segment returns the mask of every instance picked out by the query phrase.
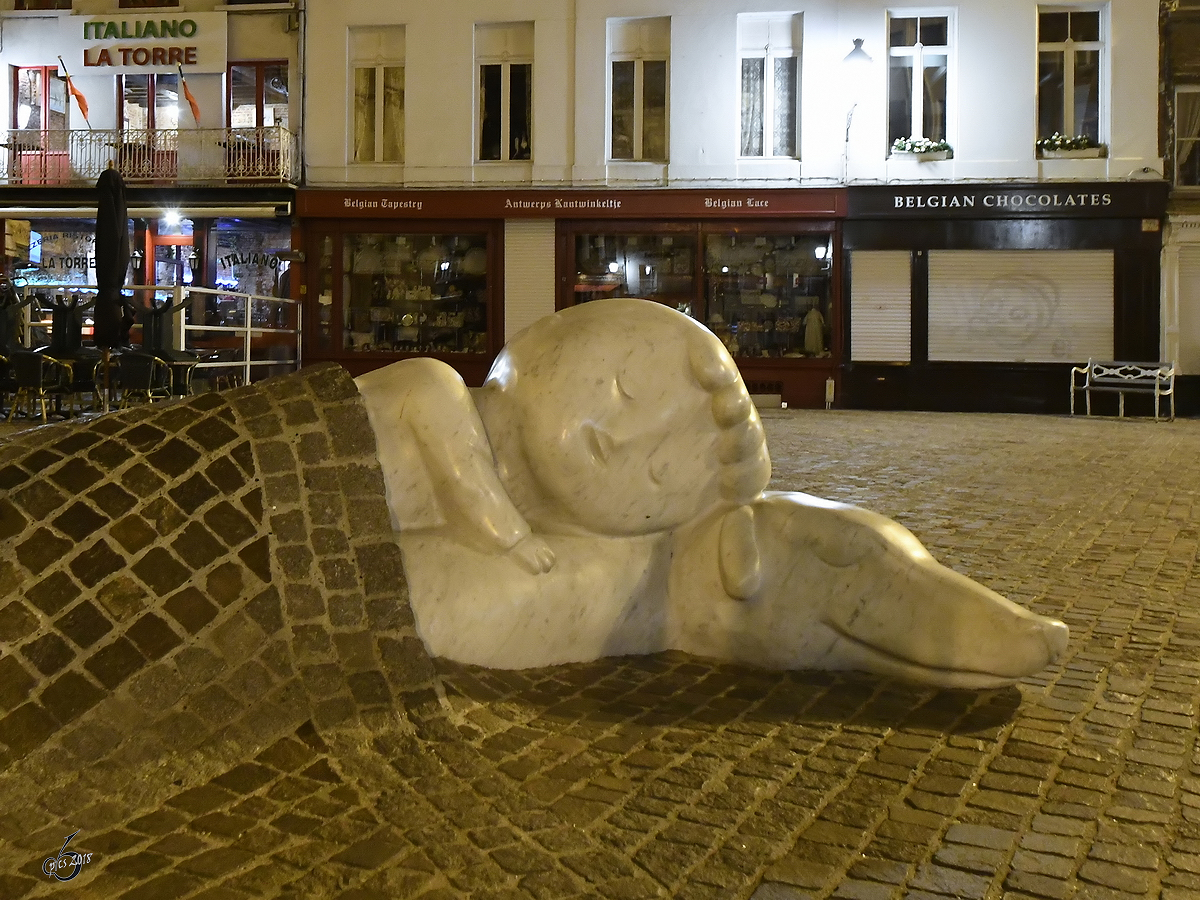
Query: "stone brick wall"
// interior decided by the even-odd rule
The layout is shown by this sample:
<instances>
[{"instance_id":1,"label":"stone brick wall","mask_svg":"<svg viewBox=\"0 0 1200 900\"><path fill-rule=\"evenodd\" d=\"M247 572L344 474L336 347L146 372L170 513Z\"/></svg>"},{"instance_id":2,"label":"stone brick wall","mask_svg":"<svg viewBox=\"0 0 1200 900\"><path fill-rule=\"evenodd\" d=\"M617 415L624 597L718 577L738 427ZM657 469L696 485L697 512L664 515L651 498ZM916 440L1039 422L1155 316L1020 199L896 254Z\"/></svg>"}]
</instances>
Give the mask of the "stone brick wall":
<instances>
[{"instance_id":1,"label":"stone brick wall","mask_svg":"<svg viewBox=\"0 0 1200 900\"><path fill-rule=\"evenodd\" d=\"M85 421L33 429L0 446L0 768L38 748L59 749L65 762L132 764L218 742L263 745L309 721L322 728L358 719L402 726L422 710L436 710L433 666L415 632L399 552L392 536L371 429L351 378L337 366L324 366L236 390L128 410Z\"/></svg>"}]
</instances>

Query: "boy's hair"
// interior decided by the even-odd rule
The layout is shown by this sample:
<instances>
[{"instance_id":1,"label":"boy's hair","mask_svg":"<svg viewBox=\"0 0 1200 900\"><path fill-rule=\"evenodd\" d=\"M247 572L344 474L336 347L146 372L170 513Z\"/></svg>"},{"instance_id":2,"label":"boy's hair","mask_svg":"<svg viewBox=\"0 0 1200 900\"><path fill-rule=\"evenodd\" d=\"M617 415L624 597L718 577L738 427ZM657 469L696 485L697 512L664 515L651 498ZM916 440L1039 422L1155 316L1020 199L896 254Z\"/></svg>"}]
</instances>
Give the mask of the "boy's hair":
<instances>
[{"instance_id":1,"label":"boy's hair","mask_svg":"<svg viewBox=\"0 0 1200 900\"><path fill-rule=\"evenodd\" d=\"M673 308L651 301L631 297L588 302L545 317L517 334L503 350L484 383L507 391L516 385L521 371L535 368L547 355L569 356L573 345L593 346L606 340L606 332L625 331L632 316L655 329L654 338L683 340L691 374L696 383L712 396L712 418L719 431L718 458L721 465L721 494L723 499L740 504L752 501L766 486L771 472L765 437L757 412L736 365L721 341L700 323ZM594 371L578 371L578 377L592 379L597 375Z\"/></svg>"}]
</instances>

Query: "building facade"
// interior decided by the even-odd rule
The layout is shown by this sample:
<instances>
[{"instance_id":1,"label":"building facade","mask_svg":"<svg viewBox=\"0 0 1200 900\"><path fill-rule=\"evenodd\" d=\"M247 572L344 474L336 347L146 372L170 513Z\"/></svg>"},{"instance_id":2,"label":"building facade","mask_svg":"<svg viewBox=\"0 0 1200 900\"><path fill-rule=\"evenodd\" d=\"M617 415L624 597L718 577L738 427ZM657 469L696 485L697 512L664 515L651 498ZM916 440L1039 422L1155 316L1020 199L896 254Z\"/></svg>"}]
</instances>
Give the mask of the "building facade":
<instances>
[{"instance_id":1,"label":"building facade","mask_svg":"<svg viewBox=\"0 0 1200 900\"><path fill-rule=\"evenodd\" d=\"M1200 3L1195 0L1173 0L1162 3L1162 99L1163 143L1171 189L1163 250L1162 314L1164 358L1177 361L1180 371L1180 401L1184 409L1193 414L1200 409Z\"/></svg>"},{"instance_id":2,"label":"building facade","mask_svg":"<svg viewBox=\"0 0 1200 900\"><path fill-rule=\"evenodd\" d=\"M1049 411L1066 409L1068 368L1087 359L1160 357L1160 252L1166 193L1158 136L1157 6L1144 0L1063 4L964 2L946 5L744 2L467 2L456 4L347 2L309 6L306 33L311 78L306 94L308 116L306 182L296 206L307 255L308 353L361 371L416 352L440 356L478 384L505 338L544 313L603 296L643 296L687 311L723 337L753 390L816 406L828 397L848 406Z\"/></svg>"},{"instance_id":3,"label":"building facade","mask_svg":"<svg viewBox=\"0 0 1200 900\"><path fill-rule=\"evenodd\" d=\"M0 12L0 61L7 84L0 96L4 140L0 142L0 216L5 220L7 273L50 295L66 286L95 284L94 228L97 178L104 169L115 168L123 177L132 228L132 283L170 288L184 283L268 296L287 296L295 187L301 177L299 135L299 16L290 4L117 0L10 0Z\"/></svg>"}]
</instances>

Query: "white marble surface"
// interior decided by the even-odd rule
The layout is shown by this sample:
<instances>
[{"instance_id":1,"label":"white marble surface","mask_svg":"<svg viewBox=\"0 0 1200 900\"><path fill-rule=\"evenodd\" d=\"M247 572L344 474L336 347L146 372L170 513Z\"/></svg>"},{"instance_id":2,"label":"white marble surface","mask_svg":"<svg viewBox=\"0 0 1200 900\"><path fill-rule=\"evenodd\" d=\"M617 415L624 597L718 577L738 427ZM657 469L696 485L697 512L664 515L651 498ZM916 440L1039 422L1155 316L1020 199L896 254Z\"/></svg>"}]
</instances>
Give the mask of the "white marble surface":
<instances>
[{"instance_id":1,"label":"white marble surface","mask_svg":"<svg viewBox=\"0 0 1200 900\"><path fill-rule=\"evenodd\" d=\"M620 299L588 303L549 316L517 335L499 356L482 390L468 391L450 367L430 359L407 360L357 378L376 437L394 526L398 530L418 630L432 654L496 668L522 668L669 649L772 668L859 669L944 686L978 688L1007 684L1042 669L1066 650L1067 626L1035 615L936 562L905 528L877 514L802 494L763 492L771 472L762 426L733 362L715 336L683 314L645 300Z\"/></svg>"}]
</instances>

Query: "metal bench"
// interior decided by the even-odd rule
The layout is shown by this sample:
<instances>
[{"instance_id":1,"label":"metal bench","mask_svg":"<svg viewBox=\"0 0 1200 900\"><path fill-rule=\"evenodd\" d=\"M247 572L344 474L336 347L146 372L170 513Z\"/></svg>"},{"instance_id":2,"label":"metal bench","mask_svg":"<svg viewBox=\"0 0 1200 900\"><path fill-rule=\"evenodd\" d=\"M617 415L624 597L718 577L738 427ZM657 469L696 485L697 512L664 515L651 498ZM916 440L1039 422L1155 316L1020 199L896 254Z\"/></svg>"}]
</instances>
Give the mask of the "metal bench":
<instances>
[{"instance_id":1,"label":"metal bench","mask_svg":"<svg viewBox=\"0 0 1200 900\"><path fill-rule=\"evenodd\" d=\"M1075 400L1077 392L1081 390L1085 393L1087 415L1091 415L1091 395L1093 391L1118 393L1119 416L1124 417L1124 400L1126 392L1154 395L1154 417L1156 421L1160 419L1161 402L1162 398L1170 398L1170 420L1175 419L1175 402L1174 391L1175 367L1173 363L1161 362L1138 362L1104 361L1089 359L1086 365L1072 367L1070 402L1071 415L1075 415Z\"/></svg>"}]
</instances>

